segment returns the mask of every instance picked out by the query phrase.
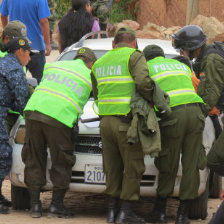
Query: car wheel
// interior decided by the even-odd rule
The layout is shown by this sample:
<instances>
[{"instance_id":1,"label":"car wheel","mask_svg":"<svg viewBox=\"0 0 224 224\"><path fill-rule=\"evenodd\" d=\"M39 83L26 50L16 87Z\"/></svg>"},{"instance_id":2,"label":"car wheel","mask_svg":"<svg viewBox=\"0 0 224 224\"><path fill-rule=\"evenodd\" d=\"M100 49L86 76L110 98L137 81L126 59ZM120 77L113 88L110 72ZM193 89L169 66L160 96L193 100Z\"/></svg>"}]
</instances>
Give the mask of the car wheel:
<instances>
[{"instance_id":1,"label":"car wheel","mask_svg":"<svg viewBox=\"0 0 224 224\"><path fill-rule=\"evenodd\" d=\"M29 193L27 189L27 188L20 187L12 185L11 186L11 197L12 205L13 209L19 210L23 210L30 209L30 198Z\"/></svg>"},{"instance_id":2,"label":"car wheel","mask_svg":"<svg viewBox=\"0 0 224 224\"><path fill-rule=\"evenodd\" d=\"M219 196L222 190L222 177L215 173L210 172L210 180L209 193L210 197L215 198L219 198Z\"/></svg>"},{"instance_id":3,"label":"car wheel","mask_svg":"<svg viewBox=\"0 0 224 224\"><path fill-rule=\"evenodd\" d=\"M205 220L207 216L207 205L209 193L209 180L207 180L205 192L202 194L197 198L192 201L191 207L189 211L189 218L192 219L200 219Z\"/></svg>"}]
</instances>

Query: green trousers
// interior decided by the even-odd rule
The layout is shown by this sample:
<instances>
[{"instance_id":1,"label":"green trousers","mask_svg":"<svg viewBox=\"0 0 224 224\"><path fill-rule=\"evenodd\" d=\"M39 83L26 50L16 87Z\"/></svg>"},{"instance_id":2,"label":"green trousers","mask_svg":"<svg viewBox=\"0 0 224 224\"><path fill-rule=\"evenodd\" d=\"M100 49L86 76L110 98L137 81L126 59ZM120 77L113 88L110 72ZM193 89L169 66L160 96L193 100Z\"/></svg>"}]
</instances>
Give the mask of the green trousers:
<instances>
[{"instance_id":1,"label":"green trousers","mask_svg":"<svg viewBox=\"0 0 224 224\"><path fill-rule=\"evenodd\" d=\"M166 198L172 195L179 165L180 157L181 155L182 171L182 176L180 184L180 190L179 194L180 200L195 199L198 195L198 190L200 182L199 169L203 169L206 164L206 158L204 149L202 145L202 134L204 127L204 117L199 106L194 106L186 107L187 106L173 110L171 114L160 121L160 125L162 146L162 150L159 155L155 160L155 164L159 171L157 195L162 198Z\"/></svg>"},{"instance_id":2,"label":"green trousers","mask_svg":"<svg viewBox=\"0 0 224 224\"><path fill-rule=\"evenodd\" d=\"M50 171L50 178L53 184L53 190L64 189L68 189L72 172L72 168L75 162L75 156L73 155L74 149L74 144L71 139L72 133L72 129L64 125L65 126L61 128L55 127L39 121L26 119L26 130L25 143L22 150L22 159L25 165L24 176L25 185L26 184L30 190L40 190L46 183L46 175L47 151L47 147L49 147L51 157L51 161L52 165Z\"/></svg>"},{"instance_id":3,"label":"green trousers","mask_svg":"<svg viewBox=\"0 0 224 224\"><path fill-rule=\"evenodd\" d=\"M101 121L100 125L100 129L103 146L103 155L104 167L106 174L106 194L110 195L110 196L119 198L123 200L138 200L140 195L140 182L145 169L143 152L140 144L136 144L130 145L127 142L127 138L126 136L130 123L123 123L119 117L111 116L104 116Z\"/></svg>"},{"instance_id":4,"label":"green trousers","mask_svg":"<svg viewBox=\"0 0 224 224\"><path fill-rule=\"evenodd\" d=\"M221 176L224 176L224 130L223 130L218 138L215 142L208 154L207 157L208 163L208 167L213 171L217 173Z\"/></svg>"}]
</instances>

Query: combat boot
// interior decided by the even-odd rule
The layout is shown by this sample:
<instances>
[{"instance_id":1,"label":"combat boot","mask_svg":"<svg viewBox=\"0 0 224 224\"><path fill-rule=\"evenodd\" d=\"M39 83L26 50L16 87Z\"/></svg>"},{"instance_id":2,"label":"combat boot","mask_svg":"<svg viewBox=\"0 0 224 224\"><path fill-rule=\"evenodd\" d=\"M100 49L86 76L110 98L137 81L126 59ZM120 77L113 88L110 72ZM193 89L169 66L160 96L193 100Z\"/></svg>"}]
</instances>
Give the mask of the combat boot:
<instances>
[{"instance_id":1,"label":"combat boot","mask_svg":"<svg viewBox=\"0 0 224 224\"><path fill-rule=\"evenodd\" d=\"M121 208L116 218L116 219L115 223L118 224L145 224L145 223L144 219L138 216L132 211L132 207L133 201L127 201L123 200L121 206Z\"/></svg>"},{"instance_id":2,"label":"combat boot","mask_svg":"<svg viewBox=\"0 0 224 224\"><path fill-rule=\"evenodd\" d=\"M53 190L52 201L48 210L48 217L68 218L70 218L74 217L74 212L71 210L65 207L63 201L65 196L66 190L62 189L58 190Z\"/></svg>"},{"instance_id":3,"label":"combat boot","mask_svg":"<svg viewBox=\"0 0 224 224\"><path fill-rule=\"evenodd\" d=\"M190 220L188 219L188 215L190 207L190 205L191 201L189 200L180 200L179 208L178 208L176 221L175 224L190 224Z\"/></svg>"},{"instance_id":4,"label":"combat boot","mask_svg":"<svg viewBox=\"0 0 224 224\"><path fill-rule=\"evenodd\" d=\"M156 200L153 211L148 214L149 215L145 217L145 221L148 222L152 223L163 224L167 223L166 214L166 206L167 198L162 198L158 197Z\"/></svg>"},{"instance_id":5,"label":"combat boot","mask_svg":"<svg viewBox=\"0 0 224 224\"><path fill-rule=\"evenodd\" d=\"M0 195L0 203L4 205L4 206L11 207L12 205L11 201L10 201L7 199L1 194Z\"/></svg>"},{"instance_id":6,"label":"combat boot","mask_svg":"<svg viewBox=\"0 0 224 224\"><path fill-rule=\"evenodd\" d=\"M40 218L42 215L42 207L40 199L40 190L29 190L30 197L31 203L31 217L34 218Z\"/></svg>"},{"instance_id":7,"label":"combat boot","mask_svg":"<svg viewBox=\"0 0 224 224\"><path fill-rule=\"evenodd\" d=\"M107 223L114 223L118 212L118 200L119 202L118 198L110 197L108 199L108 208L107 219Z\"/></svg>"},{"instance_id":8,"label":"combat boot","mask_svg":"<svg viewBox=\"0 0 224 224\"><path fill-rule=\"evenodd\" d=\"M2 205L7 207L11 207L12 205L11 201L10 201L3 196L2 191L2 182L0 182L0 204L2 204Z\"/></svg>"}]
</instances>

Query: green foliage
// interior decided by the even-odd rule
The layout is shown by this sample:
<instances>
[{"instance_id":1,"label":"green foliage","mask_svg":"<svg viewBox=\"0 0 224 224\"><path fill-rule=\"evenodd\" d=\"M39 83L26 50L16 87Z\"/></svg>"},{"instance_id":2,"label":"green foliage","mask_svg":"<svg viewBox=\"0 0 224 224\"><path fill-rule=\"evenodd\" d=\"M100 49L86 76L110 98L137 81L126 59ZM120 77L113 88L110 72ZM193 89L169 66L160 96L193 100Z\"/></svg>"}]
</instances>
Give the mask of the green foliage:
<instances>
[{"instance_id":1,"label":"green foliage","mask_svg":"<svg viewBox=\"0 0 224 224\"><path fill-rule=\"evenodd\" d=\"M70 7L71 9L71 1L69 0L55 0L55 6L56 4L55 13L56 15L54 16L58 19L61 19L63 15L64 16L67 12Z\"/></svg>"},{"instance_id":2,"label":"green foliage","mask_svg":"<svg viewBox=\"0 0 224 224\"><path fill-rule=\"evenodd\" d=\"M113 24L118 22L122 22L121 21L126 19L130 19L134 20L134 18L128 11L128 4L132 2L132 0L121 0L117 3L113 2L112 8L110 14L110 23Z\"/></svg>"},{"instance_id":3,"label":"green foliage","mask_svg":"<svg viewBox=\"0 0 224 224\"><path fill-rule=\"evenodd\" d=\"M117 4L114 0L114 2L111 9L110 16L110 23L113 24L119 22L120 22L125 19L134 19L132 15L128 12L128 4L132 2L132 0L120 0ZM52 13L53 13L55 18L57 19L61 19L63 15L65 15L67 12L70 7L71 9L71 1L69 0L54 0L55 4L55 6Z\"/></svg>"}]
</instances>

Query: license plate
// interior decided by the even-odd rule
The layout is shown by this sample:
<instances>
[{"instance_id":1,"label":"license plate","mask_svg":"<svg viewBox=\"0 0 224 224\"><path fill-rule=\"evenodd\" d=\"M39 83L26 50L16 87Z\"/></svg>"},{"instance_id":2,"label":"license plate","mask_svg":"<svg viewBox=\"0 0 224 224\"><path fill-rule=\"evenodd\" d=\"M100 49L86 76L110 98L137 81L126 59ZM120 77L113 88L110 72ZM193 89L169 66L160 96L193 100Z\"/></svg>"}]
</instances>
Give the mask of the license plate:
<instances>
[{"instance_id":1,"label":"license plate","mask_svg":"<svg viewBox=\"0 0 224 224\"><path fill-rule=\"evenodd\" d=\"M103 171L103 167L99 165L90 164L86 164L85 167L85 183L96 183L101 184L105 183L105 175Z\"/></svg>"}]
</instances>

